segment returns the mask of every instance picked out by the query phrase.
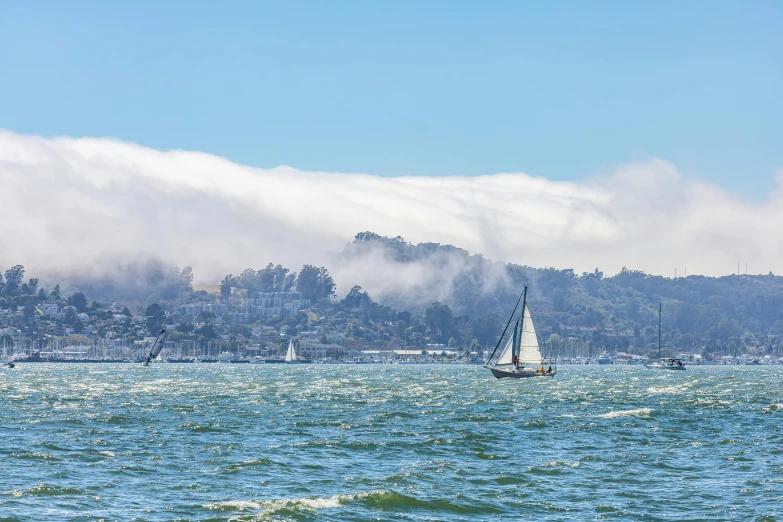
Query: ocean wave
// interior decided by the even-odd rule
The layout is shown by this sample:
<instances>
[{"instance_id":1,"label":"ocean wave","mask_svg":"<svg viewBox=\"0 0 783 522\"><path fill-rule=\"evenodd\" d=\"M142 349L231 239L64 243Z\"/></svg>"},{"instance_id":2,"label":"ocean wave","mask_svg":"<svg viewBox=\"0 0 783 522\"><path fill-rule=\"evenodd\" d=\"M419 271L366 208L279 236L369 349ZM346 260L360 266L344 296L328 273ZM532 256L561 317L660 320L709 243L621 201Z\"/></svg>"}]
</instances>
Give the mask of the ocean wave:
<instances>
[{"instance_id":1,"label":"ocean wave","mask_svg":"<svg viewBox=\"0 0 783 522\"><path fill-rule=\"evenodd\" d=\"M686 386L653 386L647 389L648 394L671 394L680 393L686 389Z\"/></svg>"},{"instance_id":2,"label":"ocean wave","mask_svg":"<svg viewBox=\"0 0 783 522\"><path fill-rule=\"evenodd\" d=\"M627 410L611 411L597 416L600 418L614 418L628 416L649 416L652 410L649 408L639 408L637 409Z\"/></svg>"},{"instance_id":3,"label":"ocean wave","mask_svg":"<svg viewBox=\"0 0 783 522\"><path fill-rule=\"evenodd\" d=\"M487 514L497 512L497 510L485 504L480 505L474 502L464 503L458 503L444 498L428 499L421 499L393 491L377 491L364 495L361 499L362 503L373 509L395 512L420 509L441 512L448 512L456 514Z\"/></svg>"},{"instance_id":4,"label":"ocean wave","mask_svg":"<svg viewBox=\"0 0 783 522\"><path fill-rule=\"evenodd\" d=\"M393 491L378 490L320 498L309 497L260 501L246 500L216 502L201 506L214 511L229 512L236 512L253 511L251 519L260 519L292 511L309 510L335 509L357 501L374 510L394 512L423 509L461 514L480 513L486 513L493 510L485 506L458 503L442 498L425 500Z\"/></svg>"},{"instance_id":5,"label":"ocean wave","mask_svg":"<svg viewBox=\"0 0 783 522\"><path fill-rule=\"evenodd\" d=\"M579 467L580 463L579 461L575 461L571 462L567 461L548 461L541 466L544 467Z\"/></svg>"},{"instance_id":6,"label":"ocean wave","mask_svg":"<svg viewBox=\"0 0 783 522\"><path fill-rule=\"evenodd\" d=\"M330 497L318 498L309 497L271 500L243 500L225 501L206 504L201 507L215 511L227 512L246 511L250 510L255 511L254 515L269 515L284 510L292 510L301 509L314 510L339 508L348 502L374 495L386 493L382 491L335 495Z\"/></svg>"},{"instance_id":7,"label":"ocean wave","mask_svg":"<svg viewBox=\"0 0 783 522\"><path fill-rule=\"evenodd\" d=\"M83 495L86 491L79 489L59 486L42 483L39 483L34 486L26 490L13 490L4 492L3 495L10 495L15 497L30 496L62 496Z\"/></svg>"}]
</instances>

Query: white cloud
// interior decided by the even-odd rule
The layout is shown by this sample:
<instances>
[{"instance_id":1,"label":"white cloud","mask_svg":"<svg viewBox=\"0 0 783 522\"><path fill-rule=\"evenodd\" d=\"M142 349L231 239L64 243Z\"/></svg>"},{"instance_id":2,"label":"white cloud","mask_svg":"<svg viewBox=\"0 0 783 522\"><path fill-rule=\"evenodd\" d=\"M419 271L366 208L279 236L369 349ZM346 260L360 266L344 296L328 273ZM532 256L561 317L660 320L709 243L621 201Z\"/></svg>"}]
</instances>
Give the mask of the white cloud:
<instances>
[{"instance_id":1,"label":"white cloud","mask_svg":"<svg viewBox=\"0 0 783 522\"><path fill-rule=\"evenodd\" d=\"M31 273L66 269L107 257L145 251L181 265L193 265L197 279L208 280L249 267L261 268L270 260L296 269L303 263L326 264L357 232L367 230L416 242L429 241L452 244L495 259L530 265L616 272L623 266L668 275L687 265L689 274L723 275L748 261L752 272L783 272L783 190L779 189L764 202L748 202L711 184L683 179L674 165L659 159L625 165L607 176L583 182L555 182L521 173L466 177L379 177L367 175L301 171L287 167L268 169L249 168L208 154L178 151L162 152L110 139L41 138L0 131L0 267L23 262ZM338 275L342 290L368 276L330 266Z\"/></svg>"}]
</instances>

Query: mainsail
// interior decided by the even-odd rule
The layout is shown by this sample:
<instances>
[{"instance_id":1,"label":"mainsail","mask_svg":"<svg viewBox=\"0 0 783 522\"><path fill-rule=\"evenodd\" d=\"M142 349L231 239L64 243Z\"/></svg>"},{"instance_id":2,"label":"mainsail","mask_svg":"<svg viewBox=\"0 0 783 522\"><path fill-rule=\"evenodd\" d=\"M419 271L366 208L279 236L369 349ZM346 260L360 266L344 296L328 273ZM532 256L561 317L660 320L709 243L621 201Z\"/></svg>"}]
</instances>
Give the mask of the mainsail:
<instances>
[{"instance_id":1,"label":"mainsail","mask_svg":"<svg viewBox=\"0 0 783 522\"><path fill-rule=\"evenodd\" d=\"M518 354L519 363L524 363L538 365L542 364L542 357L529 308L526 302L523 307L523 311L521 331Z\"/></svg>"},{"instance_id":2,"label":"mainsail","mask_svg":"<svg viewBox=\"0 0 783 522\"><path fill-rule=\"evenodd\" d=\"M285 358L285 362L292 362L296 361L296 354L292 339L291 341L290 339L288 349Z\"/></svg>"},{"instance_id":3,"label":"mainsail","mask_svg":"<svg viewBox=\"0 0 783 522\"><path fill-rule=\"evenodd\" d=\"M166 335L166 331L164 328L157 337L154 342L151 349L149 354L143 364L144 366L148 366L152 360L154 360L160 353L163 347L165 341Z\"/></svg>"}]
</instances>

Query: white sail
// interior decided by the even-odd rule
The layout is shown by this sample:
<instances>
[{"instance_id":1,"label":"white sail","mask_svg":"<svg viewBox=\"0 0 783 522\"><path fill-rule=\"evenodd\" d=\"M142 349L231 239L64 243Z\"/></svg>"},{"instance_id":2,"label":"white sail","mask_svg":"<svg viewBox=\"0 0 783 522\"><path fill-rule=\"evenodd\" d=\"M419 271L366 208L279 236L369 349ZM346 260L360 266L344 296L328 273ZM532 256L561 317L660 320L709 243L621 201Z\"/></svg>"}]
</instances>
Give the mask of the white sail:
<instances>
[{"instance_id":1,"label":"white sail","mask_svg":"<svg viewBox=\"0 0 783 522\"><path fill-rule=\"evenodd\" d=\"M496 365L511 364L513 363L513 351L512 347L514 339L514 335L511 335L508 340L494 364Z\"/></svg>"},{"instance_id":2,"label":"white sail","mask_svg":"<svg viewBox=\"0 0 783 522\"><path fill-rule=\"evenodd\" d=\"M519 355L519 362L523 363L539 365L542 363L542 357L539 346L532 319L527 305L525 305L523 311L523 316Z\"/></svg>"},{"instance_id":3,"label":"white sail","mask_svg":"<svg viewBox=\"0 0 783 522\"><path fill-rule=\"evenodd\" d=\"M296 359L296 354L292 339L290 340L287 352L285 358L285 362L294 362Z\"/></svg>"}]
</instances>

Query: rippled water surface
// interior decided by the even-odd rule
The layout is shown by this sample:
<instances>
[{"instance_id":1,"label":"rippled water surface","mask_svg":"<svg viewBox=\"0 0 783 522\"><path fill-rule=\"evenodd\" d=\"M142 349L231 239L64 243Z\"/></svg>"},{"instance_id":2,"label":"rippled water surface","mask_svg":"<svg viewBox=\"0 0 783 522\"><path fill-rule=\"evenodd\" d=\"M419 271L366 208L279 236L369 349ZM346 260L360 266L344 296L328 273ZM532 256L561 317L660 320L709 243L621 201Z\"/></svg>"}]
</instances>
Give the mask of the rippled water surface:
<instances>
[{"instance_id":1,"label":"rippled water surface","mask_svg":"<svg viewBox=\"0 0 783 522\"><path fill-rule=\"evenodd\" d=\"M574 520L607 519L664 520L783 520L783 367L703 367L681 372L653 371L638 367L563 367L554 379L496 380L479 366L263 365L93 365L23 364L0 372L0 520L447 520Z\"/></svg>"}]
</instances>

